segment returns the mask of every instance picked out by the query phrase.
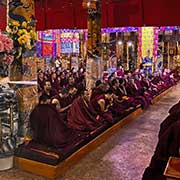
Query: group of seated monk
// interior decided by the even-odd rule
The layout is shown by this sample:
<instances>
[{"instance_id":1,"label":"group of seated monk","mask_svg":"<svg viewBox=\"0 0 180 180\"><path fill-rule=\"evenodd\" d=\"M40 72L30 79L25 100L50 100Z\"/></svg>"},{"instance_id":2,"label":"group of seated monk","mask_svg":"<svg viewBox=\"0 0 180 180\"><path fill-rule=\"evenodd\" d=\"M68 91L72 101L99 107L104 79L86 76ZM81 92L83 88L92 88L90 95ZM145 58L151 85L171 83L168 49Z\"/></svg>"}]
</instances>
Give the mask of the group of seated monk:
<instances>
[{"instance_id":1,"label":"group of seated monk","mask_svg":"<svg viewBox=\"0 0 180 180\"><path fill-rule=\"evenodd\" d=\"M148 77L137 71L133 73L126 73L122 76L117 76L116 73L111 74L106 81L97 80L95 87L90 91L85 90L85 82L84 73L82 70L75 72L74 70L58 72L54 71L50 72L40 72L38 77L40 98L39 103L30 115L30 123L33 136L33 140L41 144L53 147L64 147L71 143L74 140L78 138L83 138L87 136L92 132L103 126L110 126L130 113L139 107L146 108L151 104L152 99L163 91L176 84L178 79L174 77L172 73L165 69L162 73L157 73L150 77Z\"/></svg>"},{"instance_id":2,"label":"group of seated monk","mask_svg":"<svg viewBox=\"0 0 180 180\"><path fill-rule=\"evenodd\" d=\"M159 136L159 140L156 147L155 151L150 163L149 167L147 167L145 171L143 176L143 180L166 180L166 178L163 174L165 170L168 161L170 157L170 156L175 157L179 157L180 155L180 133L179 129L180 125L180 101L172 107L169 111L169 114L161 124L160 127Z\"/></svg>"},{"instance_id":3,"label":"group of seated monk","mask_svg":"<svg viewBox=\"0 0 180 180\"><path fill-rule=\"evenodd\" d=\"M73 68L70 70L61 70L61 71L54 68L50 69L48 69L43 72L44 71L40 70L38 72L38 92L41 93L45 90L44 87L48 81L48 84L51 84L52 90L50 93L51 96L57 95L59 92L61 90L65 88L71 95L79 94L84 90L85 86L85 73L83 69L81 68L77 71Z\"/></svg>"}]
</instances>

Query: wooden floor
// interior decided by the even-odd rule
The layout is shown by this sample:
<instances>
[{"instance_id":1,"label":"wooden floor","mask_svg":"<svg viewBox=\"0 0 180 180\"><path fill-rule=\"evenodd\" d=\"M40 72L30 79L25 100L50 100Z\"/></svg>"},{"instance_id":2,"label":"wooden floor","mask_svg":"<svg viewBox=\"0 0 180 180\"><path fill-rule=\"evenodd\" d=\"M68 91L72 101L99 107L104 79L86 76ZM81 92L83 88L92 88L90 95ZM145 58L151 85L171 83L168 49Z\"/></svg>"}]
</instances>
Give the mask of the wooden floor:
<instances>
[{"instance_id":1,"label":"wooden floor","mask_svg":"<svg viewBox=\"0 0 180 180\"><path fill-rule=\"evenodd\" d=\"M64 174L69 168L75 164L82 158L91 151L97 147L105 141L113 134L117 132L121 128L128 123L140 115L143 111L141 108L137 109L137 110L126 117L101 134L86 145L81 148L64 161L60 163L56 166L49 165L35 161L17 157L15 157L15 161L16 167L17 167L22 170L36 174L53 179L57 178L59 176ZM162 93L162 94L158 96L153 100L153 104L160 100L163 96L169 92L172 88L170 88Z\"/></svg>"}]
</instances>

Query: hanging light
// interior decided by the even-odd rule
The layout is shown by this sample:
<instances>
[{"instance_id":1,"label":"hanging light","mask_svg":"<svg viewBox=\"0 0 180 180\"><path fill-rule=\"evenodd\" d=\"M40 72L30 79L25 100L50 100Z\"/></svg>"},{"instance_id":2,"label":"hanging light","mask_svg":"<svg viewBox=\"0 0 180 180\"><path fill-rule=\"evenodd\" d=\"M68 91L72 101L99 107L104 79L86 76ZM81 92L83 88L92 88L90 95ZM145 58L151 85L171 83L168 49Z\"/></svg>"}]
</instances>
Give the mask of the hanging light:
<instances>
[{"instance_id":1,"label":"hanging light","mask_svg":"<svg viewBox=\"0 0 180 180\"><path fill-rule=\"evenodd\" d=\"M118 45L122 45L124 43L122 41L118 41Z\"/></svg>"},{"instance_id":2,"label":"hanging light","mask_svg":"<svg viewBox=\"0 0 180 180\"><path fill-rule=\"evenodd\" d=\"M132 46L132 42L128 42L128 46L131 47Z\"/></svg>"}]
</instances>

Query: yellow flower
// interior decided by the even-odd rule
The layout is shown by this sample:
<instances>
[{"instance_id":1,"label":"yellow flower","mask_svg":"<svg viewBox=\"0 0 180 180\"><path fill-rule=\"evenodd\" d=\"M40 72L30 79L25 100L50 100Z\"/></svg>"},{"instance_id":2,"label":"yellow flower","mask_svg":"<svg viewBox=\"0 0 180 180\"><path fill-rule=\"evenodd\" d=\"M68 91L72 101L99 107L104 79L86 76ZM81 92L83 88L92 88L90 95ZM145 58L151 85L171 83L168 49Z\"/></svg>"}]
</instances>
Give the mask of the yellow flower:
<instances>
[{"instance_id":1,"label":"yellow flower","mask_svg":"<svg viewBox=\"0 0 180 180\"><path fill-rule=\"evenodd\" d=\"M27 26L27 22L24 21L22 24L22 27L26 28Z\"/></svg>"},{"instance_id":2,"label":"yellow flower","mask_svg":"<svg viewBox=\"0 0 180 180\"><path fill-rule=\"evenodd\" d=\"M23 34L27 34L28 33L26 29L22 29Z\"/></svg>"},{"instance_id":3,"label":"yellow flower","mask_svg":"<svg viewBox=\"0 0 180 180\"><path fill-rule=\"evenodd\" d=\"M25 33L20 29L19 29L17 34L19 35L17 36L20 36Z\"/></svg>"},{"instance_id":4,"label":"yellow flower","mask_svg":"<svg viewBox=\"0 0 180 180\"><path fill-rule=\"evenodd\" d=\"M19 27L20 25L18 21L13 21L12 24L14 26Z\"/></svg>"},{"instance_id":5,"label":"yellow flower","mask_svg":"<svg viewBox=\"0 0 180 180\"><path fill-rule=\"evenodd\" d=\"M35 40L36 40L36 32L32 30L30 32L30 37Z\"/></svg>"},{"instance_id":6,"label":"yellow flower","mask_svg":"<svg viewBox=\"0 0 180 180\"><path fill-rule=\"evenodd\" d=\"M26 36L24 35L23 35L19 37L18 40L19 44L22 45L26 44L27 40Z\"/></svg>"}]
</instances>

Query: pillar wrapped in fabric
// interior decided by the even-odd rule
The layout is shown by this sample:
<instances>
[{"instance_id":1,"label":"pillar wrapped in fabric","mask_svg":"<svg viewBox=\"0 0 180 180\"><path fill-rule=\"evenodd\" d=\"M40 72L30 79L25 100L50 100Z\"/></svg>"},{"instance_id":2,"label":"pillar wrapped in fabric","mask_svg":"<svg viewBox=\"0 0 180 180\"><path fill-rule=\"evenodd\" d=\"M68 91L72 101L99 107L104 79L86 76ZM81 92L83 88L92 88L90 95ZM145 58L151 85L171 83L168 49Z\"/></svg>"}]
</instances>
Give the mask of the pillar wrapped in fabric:
<instances>
[{"instance_id":1,"label":"pillar wrapped in fabric","mask_svg":"<svg viewBox=\"0 0 180 180\"><path fill-rule=\"evenodd\" d=\"M18 120L19 118L17 100L15 91L7 87L1 86L0 87L0 170L6 170L13 167L13 161L14 149L16 148L16 144L18 128Z\"/></svg>"},{"instance_id":2,"label":"pillar wrapped in fabric","mask_svg":"<svg viewBox=\"0 0 180 180\"><path fill-rule=\"evenodd\" d=\"M27 1L19 0L7 0L7 22L8 24L6 29L7 33L12 39L14 43L14 60L11 65L9 79L10 79L9 84L12 89L16 90L19 108L19 120L18 135L23 138L26 137L29 132L28 125L29 115L34 106L38 102L37 85L37 63L38 59L36 57L36 44L35 19L35 15L34 0L25 0Z\"/></svg>"},{"instance_id":3,"label":"pillar wrapped in fabric","mask_svg":"<svg viewBox=\"0 0 180 180\"><path fill-rule=\"evenodd\" d=\"M87 89L91 89L94 85L95 81L102 78L101 57L101 1L99 0L96 1L94 0L87 2L88 14L88 47L86 67L86 85Z\"/></svg>"},{"instance_id":4,"label":"pillar wrapped in fabric","mask_svg":"<svg viewBox=\"0 0 180 180\"><path fill-rule=\"evenodd\" d=\"M18 136L23 142L26 137L30 138L29 137L31 136L29 125L29 116L31 112L37 104L38 102L37 83L36 81L10 81L9 84L11 87L12 88L16 90L18 104L19 108L18 107L19 113L19 121L18 132Z\"/></svg>"},{"instance_id":5,"label":"pillar wrapped in fabric","mask_svg":"<svg viewBox=\"0 0 180 180\"><path fill-rule=\"evenodd\" d=\"M8 24L6 30L10 37L13 39L14 43L14 60L11 65L10 68L10 80L17 81L23 80L25 75L26 77L27 75L27 70L28 72L28 80L34 80L33 72L33 68L37 68L34 64L32 67L32 63L33 61L28 58L32 58L35 59L34 55L35 55L36 38L35 27L35 17L34 0L28 0L24 1L18 0L8 0L7 3L7 20ZM24 78L27 79L27 77Z\"/></svg>"}]
</instances>

